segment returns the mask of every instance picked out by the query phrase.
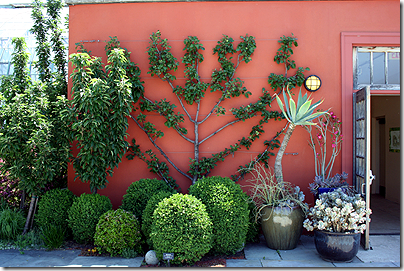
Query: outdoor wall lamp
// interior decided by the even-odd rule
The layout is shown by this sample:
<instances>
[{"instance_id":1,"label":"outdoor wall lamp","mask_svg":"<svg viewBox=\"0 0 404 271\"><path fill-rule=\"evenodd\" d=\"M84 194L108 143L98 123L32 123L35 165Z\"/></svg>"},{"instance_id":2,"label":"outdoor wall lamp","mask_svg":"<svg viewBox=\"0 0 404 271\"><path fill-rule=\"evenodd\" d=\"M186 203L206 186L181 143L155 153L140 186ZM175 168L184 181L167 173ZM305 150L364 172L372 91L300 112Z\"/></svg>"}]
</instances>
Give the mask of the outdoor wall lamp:
<instances>
[{"instance_id":1,"label":"outdoor wall lamp","mask_svg":"<svg viewBox=\"0 0 404 271\"><path fill-rule=\"evenodd\" d=\"M307 77L304 82L304 85L307 90L313 92L317 91L321 86L321 82L320 78L316 75L311 75Z\"/></svg>"}]
</instances>

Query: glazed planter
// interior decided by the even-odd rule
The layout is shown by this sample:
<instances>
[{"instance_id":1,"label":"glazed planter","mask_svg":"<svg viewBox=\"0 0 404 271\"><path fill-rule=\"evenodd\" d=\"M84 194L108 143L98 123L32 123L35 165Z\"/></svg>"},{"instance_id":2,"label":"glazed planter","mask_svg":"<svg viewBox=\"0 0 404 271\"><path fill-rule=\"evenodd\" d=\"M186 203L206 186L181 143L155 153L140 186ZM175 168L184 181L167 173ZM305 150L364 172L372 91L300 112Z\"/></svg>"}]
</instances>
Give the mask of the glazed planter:
<instances>
[{"instance_id":1,"label":"glazed planter","mask_svg":"<svg viewBox=\"0 0 404 271\"><path fill-rule=\"evenodd\" d=\"M351 262L354 258L359 250L361 233L338 233L334 232L320 231L316 230L314 233L314 238L316 249L319 254L325 261L334 262Z\"/></svg>"},{"instance_id":2,"label":"glazed planter","mask_svg":"<svg viewBox=\"0 0 404 271\"><path fill-rule=\"evenodd\" d=\"M268 247L275 250L288 250L296 248L300 238L302 231L303 227L303 223L305 216L300 206L294 207L265 207L262 211L261 224L263 233Z\"/></svg>"}]
</instances>

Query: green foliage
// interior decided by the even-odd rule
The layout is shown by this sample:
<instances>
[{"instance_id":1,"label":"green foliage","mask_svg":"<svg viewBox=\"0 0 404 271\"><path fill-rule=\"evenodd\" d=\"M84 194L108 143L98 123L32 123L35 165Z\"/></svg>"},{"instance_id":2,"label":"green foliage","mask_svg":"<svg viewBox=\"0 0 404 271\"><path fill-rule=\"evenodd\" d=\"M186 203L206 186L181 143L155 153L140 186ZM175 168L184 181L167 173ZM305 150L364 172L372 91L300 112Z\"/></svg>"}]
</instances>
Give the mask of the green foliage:
<instances>
[{"instance_id":1,"label":"green foliage","mask_svg":"<svg viewBox=\"0 0 404 271\"><path fill-rule=\"evenodd\" d=\"M174 259L170 263L179 264L192 264L201 259L211 249L212 231L212 223L205 206L200 200L191 195L177 193L168 198L163 199L158 205L153 214L153 220L150 237L151 237L157 257L161 260L164 252L174 253Z\"/></svg>"},{"instance_id":2,"label":"green foliage","mask_svg":"<svg viewBox=\"0 0 404 271\"><path fill-rule=\"evenodd\" d=\"M123 248L122 251L121 256L124 258L131 259L129 258L134 258L138 256L138 253L133 249L129 248L125 247L127 248Z\"/></svg>"},{"instance_id":3,"label":"green foliage","mask_svg":"<svg viewBox=\"0 0 404 271\"><path fill-rule=\"evenodd\" d=\"M66 227L62 225L52 224L45 224L41 229L41 239L42 239L44 243L46 248L50 250L58 248L60 248L64 241L66 234Z\"/></svg>"},{"instance_id":4,"label":"green foliage","mask_svg":"<svg viewBox=\"0 0 404 271\"><path fill-rule=\"evenodd\" d=\"M249 225L249 212L246 194L242 190L240 186L232 181L230 178L217 176L203 178L199 180L189 188L189 193L202 201L205 205L213 224L213 236L212 249L214 253L223 254L233 254L239 249L243 247L246 241L246 236Z\"/></svg>"},{"instance_id":5,"label":"green foliage","mask_svg":"<svg viewBox=\"0 0 404 271\"><path fill-rule=\"evenodd\" d=\"M18 249L19 249L21 254L24 254L23 250L26 249L39 249L44 247L44 243L41 237L41 235L40 231L36 229L33 229L23 235L18 235L14 243L17 248Z\"/></svg>"},{"instance_id":6,"label":"green foliage","mask_svg":"<svg viewBox=\"0 0 404 271\"><path fill-rule=\"evenodd\" d=\"M136 217L131 213L121 209L114 210L116 211L110 210L101 216L97 224L94 239L94 244L104 250L108 252L113 256L117 256L122 254L124 249L131 249L138 253L142 253L141 246L141 240L140 225Z\"/></svg>"},{"instance_id":7,"label":"green foliage","mask_svg":"<svg viewBox=\"0 0 404 271\"><path fill-rule=\"evenodd\" d=\"M76 178L80 178L84 182L89 182L91 190L94 194L99 189L105 188L108 182L107 175L113 176L113 171L119 164L129 145L125 139L127 135L128 122L127 118L133 109L133 104L142 95L143 87L139 79L140 71L136 65L130 61L130 53L120 47L119 41L115 37L110 40L105 47L108 62L104 71L100 57L94 57L84 52L70 55L70 61L74 68L71 75L73 100L69 109L64 111L64 119L71 123L70 127L72 131L70 135L70 141L77 140L77 145L79 152L75 158L73 164L76 174Z\"/></svg>"},{"instance_id":8,"label":"green foliage","mask_svg":"<svg viewBox=\"0 0 404 271\"><path fill-rule=\"evenodd\" d=\"M135 122L148 136L152 143L175 169L194 183L201 177L208 175L211 171L220 161L224 161L227 156L232 155L243 147L249 149L252 143L264 132L263 125L271 119L281 119L282 115L275 111L268 110L273 99L267 91L263 90L263 94L257 102L248 105L230 109L235 118L204 138L199 138L199 126L214 114L221 115L226 114L226 108L220 105L223 101L243 95L246 99L252 94L243 85L243 81L235 76L237 69L242 62L249 63L252 59L252 55L256 48L255 38L249 35L241 36L241 41L235 48L234 41L231 37L224 35L214 48L213 53L217 56L220 68L213 70L210 82L202 82L199 72L199 65L205 60L201 52L205 49L196 36L189 36L184 41L184 54L182 61L185 67L184 71L186 80L185 85L175 85L176 78L173 73L177 70L179 63L172 53L167 39L160 38L162 34L158 31L151 35L148 50L150 67L148 73L167 82L177 97L182 110L178 110L176 105L167 100L153 101L144 97L140 100L140 112L136 118L132 117ZM190 166L188 171L177 167L164 151L157 145L156 140L164 135L163 131L157 129L154 124L148 121L144 112L155 112L164 117L166 121L165 126L173 129L184 139L194 145L194 157L190 159ZM244 137L229 147L209 157L200 157L199 146L208 139L227 127L241 121L245 121L256 116L260 116L259 123L251 128L249 137ZM171 182L167 165L159 160L150 149L143 154L138 145L134 141L127 159L132 159L137 156L148 164L150 171L156 173L167 182ZM200 104L209 89L213 92L222 92L220 97L206 116L199 116ZM187 119L194 127L195 139L187 137L188 132L183 124ZM192 117L184 103L195 106L196 115ZM268 146L265 153L259 157L263 160L272 155ZM272 149L278 145L271 144Z\"/></svg>"},{"instance_id":9,"label":"green foliage","mask_svg":"<svg viewBox=\"0 0 404 271\"><path fill-rule=\"evenodd\" d=\"M255 204L251 197L246 194L246 199L248 203L249 215L249 221L248 228L246 236L246 242L259 242L259 225L255 218Z\"/></svg>"},{"instance_id":10,"label":"green foliage","mask_svg":"<svg viewBox=\"0 0 404 271\"><path fill-rule=\"evenodd\" d=\"M278 64L284 64L285 68L285 75L277 75L272 72L268 78L268 82L271 86L271 87L275 92L284 89L287 85L291 89L297 86L301 87L304 81L304 77L303 72L311 69L307 68L298 67L295 75L293 76L287 77L288 71L292 69L296 69L296 65L295 61L290 59L293 54L293 47L298 47L297 38L292 35L291 37L281 37L279 41L280 47L277 52L273 60Z\"/></svg>"},{"instance_id":11,"label":"green foliage","mask_svg":"<svg viewBox=\"0 0 404 271\"><path fill-rule=\"evenodd\" d=\"M49 227L52 225L57 225L63 228L67 228L68 209L72 206L73 202L76 197L70 190L57 188L47 191L39 200L38 205L38 209L36 217L36 221L40 227Z\"/></svg>"},{"instance_id":12,"label":"green foliage","mask_svg":"<svg viewBox=\"0 0 404 271\"><path fill-rule=\"evenodd\" d=\"M101 215L108 211L112 209L112 204L108 197L98 194L86 194L84 193L78 197L74 200L72 205L68 211L68 219L67 219L69 227L72 231L74 240L80 243L92 243L96 227L97 224Z\"/></svg>"},{"instance_id":13,"label":"green foliage","mask_svg":"<svg viewBox=\"0 0 404 271\"><path fill-rule=\"evenodd\" d=\"M67 95L67 85L65 68L66 64L66 59L58 26L60 22L59 13L62 6L60 0L49 0L47 5L48 17L43 14L43 6L40 0L35 0L33 4L32 15L34 22L31 32L35 34L37 42L36 51L39 60L35 63L41 82L32 82L29 76L28 65L29 56L26 52L26 45L23 38L13 38L14 51L12 61L14 68L14 73L11 77L3 78L0 85L0 102L2 106L0 110L0 122L5 125L0 126L0 157L4 160L4 165L1 169L2 173L9 172L11 177L21 179L20 188L26 190L27 194L37 195L43 193L46 184L61 176L66 175L69 152L69 146L65 132L67 127L60 121L60 111L66 104L66 99L63 95ZM51 63L57 67L58 72L51 74L50 69ZM51 58L52 50L55 56L53 62Z\"/></svg>"},{"instance_id":14,"label":"green foliage","mask_svg":"<svg viewBox=\"0 0 404 271\"><path fill-rule=\"evenodd\" d=\"M132 145L129 146L128 151L129 154L126 156L128 160L132 160L136 157L138 157L147 164L151 172L156 174L170 186L171 188L176 189L180 192L180 189L173 178L169 174L169 170L168 166L165 162L161 162L157 155L151 150L146 150L144 155L140 149L140 145L136 144L136 141L133 137L132 141ZM149 158L145 155L147 154Z\"/></svg>"},{"instance_id":15,"label":"green foliage","mask_svg":"<svg viewBox=\"0 0 404 271\"><path fill-rule=\"evenodd\" d=\"M23 230L25 221L25 217L21 210L12 209L6 209L1 212L0 213L0 238L3 239L10 240L14 240L18 237L17 236L21 234Z\"/></svg>"},{"instance_id":16,"label":"green foliage","mask_svg":"<svg viewBox=\"0 0 404 271\"><path fill-rule=\"evenodd\" d=\"M141 222L143 212L146 207L147 203L151 196L161 191L165 191L173 193L176 191L168 186L164 181L160 180L153 178L155 179L141 179L132 183L128 188L125 195L123 195L122 206L121 204L120 208L133 213L140 222Z\"/></svg>"},{"instance_id":17,"label":"green foliage","mask_svg":"<svg viewBox=\"0 0 404 271\"><path fill-rule=\"evenodd\" d=\"M161 191L151 196L147 203L147 204L142 214L142 223L141 228L143 233L146 238L146 241L151 248L153 247L152 241L150 237L151 228L153 221L153 213L156 208L157 207L159 202L166 198L170 197L174 193L170 191Z\"/></svg>"}]
</instances>

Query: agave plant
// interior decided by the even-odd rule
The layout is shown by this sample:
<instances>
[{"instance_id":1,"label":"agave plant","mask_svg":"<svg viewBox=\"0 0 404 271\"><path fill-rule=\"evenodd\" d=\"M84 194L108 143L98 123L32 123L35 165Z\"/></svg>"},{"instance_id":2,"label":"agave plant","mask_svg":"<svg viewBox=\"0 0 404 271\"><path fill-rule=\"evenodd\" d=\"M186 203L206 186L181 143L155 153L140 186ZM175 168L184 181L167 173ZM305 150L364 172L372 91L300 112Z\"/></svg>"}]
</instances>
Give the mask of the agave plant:
<instances>
[{"instance_id":1,"label":"agave plant","mask_svg":"<svg viewBox=\"0 0 404 271\"><path fill-rule=\"evenodd\" d=\"M282 158L293 131L298 126L311 125L315 125L312 120L322 115L327 113L327 111L322 111L312 112L324 101L322 100L312 104L312 100L310 100L311 94L308 98L307 93L302 97L301 88L298 95L297 105L291 95L288 88L282 90L285 103L285 105L277 95L276 96L277 101L280 108L283 113L289 124L286 132L280 147L277 154L274 167L274 171L277 182L283 182L282 162ZM289 96L289 102L287 102L287 97L285 92L287 92Z\"/></svg>"}]
</instances>

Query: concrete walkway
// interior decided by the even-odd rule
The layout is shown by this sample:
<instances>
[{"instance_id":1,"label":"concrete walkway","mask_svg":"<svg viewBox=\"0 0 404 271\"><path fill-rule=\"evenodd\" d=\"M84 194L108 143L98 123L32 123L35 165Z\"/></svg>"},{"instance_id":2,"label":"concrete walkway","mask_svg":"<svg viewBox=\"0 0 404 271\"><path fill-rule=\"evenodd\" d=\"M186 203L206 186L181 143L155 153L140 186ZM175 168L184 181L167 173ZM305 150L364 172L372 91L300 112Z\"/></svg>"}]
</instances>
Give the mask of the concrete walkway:
<instances>
[{"instance_id":1,"label":"concrete walkway","mask_svg":"<svg viewBox=\"0 0 404 271\"><path fill-rule=\"evenodd\" d=\"M333 263L322 260L315 249L314 238L309 236L301 236L298 247L292 250L277 251L268 248L262 236L260 243L250 244L246 245L244 250L246 259L229 259L226 263L227 267L335 267L400 267L400 235L372 235L370 238L372 250L366 250L360 249L355 259L350 263ZM20 254L19 250L0 250L0 266L3 267L140 267L144 257L139 257L128 259L117 257L92 257L78 256L81 250L57 250L53 251L35 250L26 250L24 254Z\"/></svg>"}]
</instances>

